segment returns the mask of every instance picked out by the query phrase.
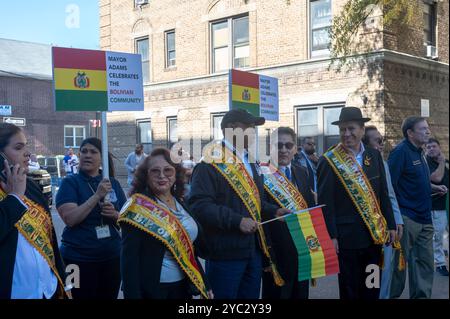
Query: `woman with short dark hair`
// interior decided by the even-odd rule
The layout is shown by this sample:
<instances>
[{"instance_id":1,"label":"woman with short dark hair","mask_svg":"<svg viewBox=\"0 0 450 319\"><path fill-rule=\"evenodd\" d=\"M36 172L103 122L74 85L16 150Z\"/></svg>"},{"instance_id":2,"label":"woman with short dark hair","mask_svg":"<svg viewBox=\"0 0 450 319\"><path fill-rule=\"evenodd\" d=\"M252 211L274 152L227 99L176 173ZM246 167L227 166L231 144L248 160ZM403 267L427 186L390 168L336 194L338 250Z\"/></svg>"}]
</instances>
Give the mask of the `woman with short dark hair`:
<instances>
[{"instance_id":1,"label":"woman with short dark hair","mask_svg":"<svg viewBox=\"0 0 450 319\"><path fill-rule=\"evenodd\" d=\"M204 298L213 298L212 293L207 287L203 270L196 256L198 246L194 248L194 244L200 244L201 232L199 226L189 213L182 200L184 188L184 170L180 164L176 164L172 161L169 150L162 148L154 150L137 169L133 183L132 196L122 209L119 221L123 233L121 260L124 297L130 299L188 299L195 295L201 294Z\"/></svg>"},{"instance_id":2,"label":"woman with short dark hair","mask_svg":"<svg viewBox=\"0 0 450 319\"><path fill-rule=\"evenodd\" d=\"M114 179L114 168L111 156L109 153L109 179L103 179L100 168L102 163L101 142L98 138L88 138L83 141L80 147L79 173L64 178L56 197L56 206L59 213L66 226L62 235L61 246L61 253L67 265L74 264L79 267L80 279L80 286L72 290L74 299L116 299L120 286L120 237L119 228L116 223L119 215L119 210L127 199L118 181ZM104 200L107 194L110 194L108 202Z\"/></svg>"}]
</instances>

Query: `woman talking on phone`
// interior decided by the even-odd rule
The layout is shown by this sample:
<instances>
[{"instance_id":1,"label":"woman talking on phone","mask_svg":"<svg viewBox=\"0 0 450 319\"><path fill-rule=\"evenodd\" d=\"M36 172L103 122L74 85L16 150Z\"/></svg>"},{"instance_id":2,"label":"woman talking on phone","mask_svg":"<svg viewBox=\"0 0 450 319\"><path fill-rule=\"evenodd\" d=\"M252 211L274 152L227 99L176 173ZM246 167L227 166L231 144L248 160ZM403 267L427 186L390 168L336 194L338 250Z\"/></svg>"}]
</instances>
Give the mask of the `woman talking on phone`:
<instances>
[{"instance_id":1,"label":"woman talking on phone","mask_svg":"<svg viewBox=\"0 0 450 319\"><path fill-rule=\"evenodd\" d=\"M92 137L83 140L80 146L79 167L79 173L64 178L56 197L56 206L59 214L66 225L62 235L61 246L61 253L66 265L78 265L80 275L80 285L72 289L73 299L117 299L120 283L120 234L116 223L119 216L119 211L126 200L125 195L118 181L114 179L114 169L111 155L107 154L109 161L109 173L110 179L103 179L100 168L102 161L102 142L97 138ZM109 201L103 200L109 193Z\"/></svg>"},{"instance_id":2,"label":"woman talking on phone","mask_svg":"<svg viewBox=\"0 0 450 319\"><path fill-rule=\"evenodd\" d=\"M20 128L12 124L0 123L0 247L0 299L50 299L63 298L67 296L64 290L65 271L57 244L57 240L47 202L40 189L33 181L26 176L30 154L28 150L26 137Z\"/></svg>"}]
</instances>

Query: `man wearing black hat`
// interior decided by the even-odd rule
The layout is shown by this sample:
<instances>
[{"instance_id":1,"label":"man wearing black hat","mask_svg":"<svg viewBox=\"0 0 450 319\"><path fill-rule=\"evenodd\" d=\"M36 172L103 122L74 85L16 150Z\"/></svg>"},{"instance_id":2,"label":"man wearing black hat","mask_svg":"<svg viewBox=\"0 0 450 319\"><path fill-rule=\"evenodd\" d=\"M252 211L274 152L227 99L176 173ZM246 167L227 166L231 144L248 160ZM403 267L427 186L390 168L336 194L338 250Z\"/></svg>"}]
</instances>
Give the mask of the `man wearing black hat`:
<instances>
[{"instance_id":1,"label":"man wearing black hat","mask_svg":"<svg viewBox=\"0 0 450 319\"><path fill-rule=\"evenodd\" d=\"M193 213L204 230L204 237L207 244L208 256L203 256L206 260L206 273L216 299L257 299L260 295L260 286L262 275L262 260L263 256L267 257L275 280L280 286L283 282L270 255L269 248L263 228L259 224L261 220L283 215L290 211L270 204L266 201L260 170L249 150L255 143L254 127L265 123L265 119L261 117L256 117L246 111L239 109L234 109L226 113L222 121L221 126L225 136L224 140L209 145L203 152L203 160L194 168L189 203Z\"/></svg>"},{"instance_id":2,"label":"man wearing black hat","mask_svg":"<svg viewBox=\"0 0 450 319\"><path fill-rule=\"evenodd\" d=\"M340 138L340 143L330 149L320 158L318 166L318 203L327 205L323 210L328 230L338 254L340 270L339 277L340 299L379 299L380 271L377 267L381 264L382 244L390 244L394 242L396 226L391 205L388 194L385 171L382 158L380 152L364 145L361 141L365 131L363 124L371 119L362 117L361 109L355 107L346 107L341 110L339 120L331 124L339 126Z\"/></svg>"}]
</instances>

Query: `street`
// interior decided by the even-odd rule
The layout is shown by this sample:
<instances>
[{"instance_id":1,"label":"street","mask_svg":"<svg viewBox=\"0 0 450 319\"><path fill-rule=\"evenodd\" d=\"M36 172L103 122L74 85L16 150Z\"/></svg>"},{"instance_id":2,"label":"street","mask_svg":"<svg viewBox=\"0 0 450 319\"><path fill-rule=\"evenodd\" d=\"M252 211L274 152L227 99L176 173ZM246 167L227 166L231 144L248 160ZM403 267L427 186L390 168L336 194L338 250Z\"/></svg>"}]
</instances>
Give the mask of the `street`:
<instances>
[{"instance_id":1,"label":"street","mask_svg":"<svg viewBox=\"0 0 450 319\"><path fill-rule=\"evenodd\" d=\"M338 284L337 275L322 278L317 280L317 287L310 287L310 299L338 299L339 295L338 290ZM435 273L433 285L432 299L449 299L449 277L445 277ZM53 206L52 211L53 220L58 239L60 243L61 236L64 226L63 222L56 211L56 210ZM406 287L400 299L409 299L408 281ZM448 240L446 243L446 248L448 251ZM118 298L122 298L122 293L120 293Z\"/></svg>"}]
</instances>

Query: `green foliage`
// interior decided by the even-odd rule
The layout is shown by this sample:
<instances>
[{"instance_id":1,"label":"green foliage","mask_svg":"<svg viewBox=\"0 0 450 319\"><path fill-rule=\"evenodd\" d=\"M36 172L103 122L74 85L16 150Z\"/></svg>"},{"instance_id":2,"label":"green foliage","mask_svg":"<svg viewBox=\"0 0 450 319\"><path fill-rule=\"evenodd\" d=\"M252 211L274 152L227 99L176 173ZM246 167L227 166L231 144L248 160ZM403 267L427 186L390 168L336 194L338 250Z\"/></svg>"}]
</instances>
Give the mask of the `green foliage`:
<instances>
[{"instance_id":1,"label":"green foliage","mask_svg":"<svg viewBox=\"0 0 450 319\"><path fill-rule=\"evenodd\" d=\"M378 7L383 11L383 28L387 29L395 25L411 25L413 21L415 14L420 7L420 0L348 0L339 15L333 17L332 26L329 32L331 39L331 49L332 64L337 63L339 69L353 59L352 55L370 52L371 48L370 43L358 33Z\"/></svg>"}]
</instances>

